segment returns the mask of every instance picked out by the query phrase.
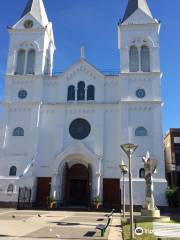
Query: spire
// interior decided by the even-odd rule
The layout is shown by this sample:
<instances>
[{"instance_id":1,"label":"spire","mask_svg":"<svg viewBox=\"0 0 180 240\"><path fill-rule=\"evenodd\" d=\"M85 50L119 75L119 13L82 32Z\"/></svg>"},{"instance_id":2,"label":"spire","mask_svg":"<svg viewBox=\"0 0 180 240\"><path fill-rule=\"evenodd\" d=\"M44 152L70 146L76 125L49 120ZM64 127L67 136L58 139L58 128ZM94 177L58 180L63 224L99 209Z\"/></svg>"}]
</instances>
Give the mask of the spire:
<instances>
[{"instance_id":1,"label":"spire","mask_svg":"<svg viewBox=\"0 0 180 240\"><path fill-rule=\"evenodd\" d=\"M123 22L129 18L137 9L139 9L149 16L149 17L153 18L153 17L146 1L147 0L128 0L128 4L122 21Z\"/></svg>"},{"instance_id":2,"label":"spire","mask_svg":"<svg viewBox=\"0 0 180 240\"><path fill-rule=\"evenodd\" d=\"M21 16L22 19L26 14L30 13L37 21L45 27L48 23L49 22L48 19L45 9L43 2L43 0L28 0L28 2L24 10L22 15Z\"/></svg>"}]
</instances>

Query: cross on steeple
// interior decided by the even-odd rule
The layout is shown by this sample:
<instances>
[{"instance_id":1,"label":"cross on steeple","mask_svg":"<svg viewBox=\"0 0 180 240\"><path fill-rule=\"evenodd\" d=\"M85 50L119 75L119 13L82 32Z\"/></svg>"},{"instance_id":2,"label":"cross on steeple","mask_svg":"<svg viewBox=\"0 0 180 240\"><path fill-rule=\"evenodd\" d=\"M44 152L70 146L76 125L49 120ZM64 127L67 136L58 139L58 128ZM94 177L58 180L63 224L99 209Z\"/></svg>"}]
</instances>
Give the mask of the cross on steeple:
<instances>
[{"instance_id":1,"label":"cross on steeple","mask_svg":"<svg viewBox=\"0 0 180 240\"><path fill-rule=\"evenodd\" d=\"M80 52L80 57L81 59L85 59L85 46L83 45L81 45Z\"/></svg>"}]
</instances>

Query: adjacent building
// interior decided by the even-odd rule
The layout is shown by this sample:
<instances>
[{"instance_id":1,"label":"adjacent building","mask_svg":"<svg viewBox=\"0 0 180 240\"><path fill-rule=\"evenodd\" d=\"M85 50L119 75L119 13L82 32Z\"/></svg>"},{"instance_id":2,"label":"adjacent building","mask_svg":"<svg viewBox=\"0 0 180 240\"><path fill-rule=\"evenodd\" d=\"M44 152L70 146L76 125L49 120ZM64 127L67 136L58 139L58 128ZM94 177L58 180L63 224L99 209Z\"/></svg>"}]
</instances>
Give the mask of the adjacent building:
<instances>
[{"instance_id":1,"label":"adjacent building","mask_svg":"<svg viewBox=\"0 0 180 240\"><path fill-rule=\"evenodd\" d=\"M168 181L169 186L172 187L176 187L180 188L180 129L176 129L178 128L174 129L169 129L169 130L165 136L164 141L165 160L166 170L166 177Z\"/></svg>"},{"instance_id":2,"label":"adjacent building","mask_svg":"<svg viewBox=\"0 0 180 240\"><path fill-rule=\"evenodd\" d=\"M142 157L149 151L152 157L158 160L158 169L154 179L155 197L158 206L166 206L165 194L166 186L163 146L162 116L161 79L159 34L161 25L153 16L145 0L129 0L124 16L118 24L118 39L121 59L120 66L120 73L116 75L105 75L86 60L82 50L80 59L61 74L54 76L52 72L55 47L52 24L49 20L42 0L29 0L19 20L9 30L9 48L3 100L3 118L1 122L0 151L0 204L15 204L18 200L19 188L30 188L32 192L31 200L40 206L45 205L49 196L53 196L61 205L88 205L97 197L101 200L102 204L108 207L120 207L121 177L119 165L122 158L128 164L127 157L120 148L121 144L131 142L138 144L138 148L133 156L133 177L134 205L141 206L145 196L145 183L142 177L143 167ZM128 187L126 200L128 205ZM126 186L129 178L125 178ZM114 39L117 35L108 37Z\"/></svg>"}]
</instances>

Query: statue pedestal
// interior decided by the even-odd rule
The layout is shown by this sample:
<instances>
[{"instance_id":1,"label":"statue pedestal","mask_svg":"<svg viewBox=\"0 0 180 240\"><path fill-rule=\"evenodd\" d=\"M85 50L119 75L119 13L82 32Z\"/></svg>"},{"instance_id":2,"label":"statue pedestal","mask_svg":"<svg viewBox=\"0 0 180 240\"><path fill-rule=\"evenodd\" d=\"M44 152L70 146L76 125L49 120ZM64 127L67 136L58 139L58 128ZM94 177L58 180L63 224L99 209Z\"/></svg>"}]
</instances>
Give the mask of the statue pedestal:
<instances>
[{"instance_id":1,"label":"statue pedestal","mask_svg":"<svg viewBox=\"0 0 180 240\"><path fill-rule=\"evenodd\" d=\"M170 217L166 216L162 216L161 218L160 214L160 210L156 209L158 210L152 210L142 209L141 212L141 216L135 216L134 218L136 222L168 222L170 221Z\"/></svg>"},{"instance_id":2,"label":"statue pedestal","mask_svg":"<svg viewBox=\"0 0 180 240\"><path fill-rule=\"evenodd\" d=\"M161 218L160 217L160 210L156 209L158 210L152 210L142 209L141 212L141 216L144 217Z\"/></svg>"}]
</instances>

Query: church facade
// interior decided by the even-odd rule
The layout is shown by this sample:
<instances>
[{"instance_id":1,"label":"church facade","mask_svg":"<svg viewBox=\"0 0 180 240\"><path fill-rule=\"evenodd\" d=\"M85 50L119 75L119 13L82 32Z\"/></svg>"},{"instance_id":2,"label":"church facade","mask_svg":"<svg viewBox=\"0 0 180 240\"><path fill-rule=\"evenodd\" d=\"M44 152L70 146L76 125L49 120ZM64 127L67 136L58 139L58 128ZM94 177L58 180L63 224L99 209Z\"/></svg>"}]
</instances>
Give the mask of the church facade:
<instances>
[{"instance_id":1,"label":"church facade","mask_svg":"<svg viewBox=\"0 0 180 240\"><path fill-rule=\"evenodd\" d=\"M32 189L31 200L41 206L45 205L48 197L52 197L62 205L89 205L95 198L99 198L103 205L109 207L119 207L121 200L121 194L122 183L119 165L122 158L128 164L127 157L120 148L120 145L129 142L138 144L138 148L134 154L132 164L134 205L141 205L145 196L145 183L143 177L143 165L142 158L148 150L151 156L158 161L157 172L154 177L155 199L158 206L166 206L165 194L166 186L163 150L161 79L159 44L160 23L154 18L145 0L129 0L123 19L118 24L118 39L121 58L120 75L104 75L86 60L82 51L80 59L71 66L64 72L55 77L52 73L53 65L53 56L55 49L52 24L48 19L42 0L29 0L25 9L20 19L15 25L8 29L10 38L7 68L5 75L5 81L3 105L3 118L1 122L0 141L1 146L0 155L0 202L9 204L18 202L19 188L27 187ZM125 179L126 187L126 200L128 205L128 179L126 175Z\"/></svg>"}]
</instances>

